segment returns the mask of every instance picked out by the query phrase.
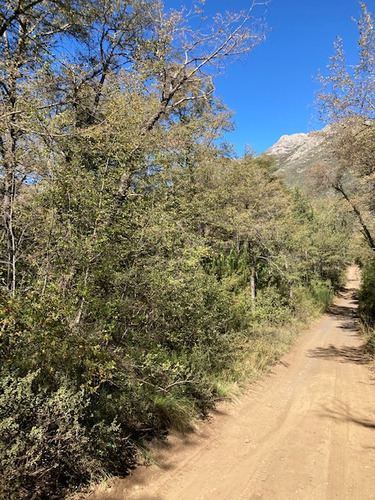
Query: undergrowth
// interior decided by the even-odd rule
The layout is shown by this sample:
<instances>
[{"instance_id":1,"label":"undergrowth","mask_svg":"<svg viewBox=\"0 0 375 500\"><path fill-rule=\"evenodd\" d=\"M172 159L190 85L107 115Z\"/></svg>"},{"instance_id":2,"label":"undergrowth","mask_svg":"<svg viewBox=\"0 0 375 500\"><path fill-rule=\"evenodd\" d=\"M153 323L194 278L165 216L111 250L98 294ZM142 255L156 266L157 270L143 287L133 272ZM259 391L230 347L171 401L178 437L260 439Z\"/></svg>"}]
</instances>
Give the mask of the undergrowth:
<instances>
[{"instance_id":1,"label":"undergrowth","mask_svg":"<svg viewBox=\"0 0 375 500\"><path fill-rule=\"evenodd\" d=\"M363 267L362 271L361 284L358 296L358 309L360 320L361 331L365 340L367 353L375 360L375 259L370 258Z\"/></svg>"},{"instance_id":2,"label":"undergrowth","mask_svg":"<svg viewBox=\"0 0 375 500\"><path fill-rule=\"evenodd\" d=\"M1 344L3 360L0 388L0 442L1 470L0 497L9 500L44 499L62 498L72 488L110 474L122 474L140 460L152 438L163 438L171 428L184 433L192 430L196 419L206 415L217 401L231 397L243 381L255 379L277 361L295 339L298 331L311 318L326 306L326 294L317 294L310 288L300 287L294 290L292 299L284 298L274 290L260 291L254 308L247 289L236 295L236 301L219 283L204 274L196 274L194 282L173 282L173 291L178 286L183 292L173 299L180 312L178 317L169 308L167 286L160 295L160 309L165 304L163 315L163 335L154 329L142 335L138 325L136 342L127 344L127 349L114 350L109 358L107 346L93 345L76 331L70 333L65 323L57 318L43 323L42 331L32 321L40 315L24 302L3 302ZM60 338L64 352L63 363L53 357L60 337L47 332L60 329L65 333ZM183 313L191 330L181 334L184 324L179 322ZM200 312L190 309L193 301L199 304Z\"/></svg>"}]
</instances>

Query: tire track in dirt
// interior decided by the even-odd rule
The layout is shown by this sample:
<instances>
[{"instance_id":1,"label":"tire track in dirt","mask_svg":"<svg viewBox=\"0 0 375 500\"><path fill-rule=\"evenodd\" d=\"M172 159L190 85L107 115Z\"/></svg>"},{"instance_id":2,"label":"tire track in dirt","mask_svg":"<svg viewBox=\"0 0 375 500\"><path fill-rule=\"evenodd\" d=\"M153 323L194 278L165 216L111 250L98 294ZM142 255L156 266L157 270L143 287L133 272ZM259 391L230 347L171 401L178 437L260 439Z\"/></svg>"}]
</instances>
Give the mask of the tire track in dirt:
<instances>
[{"instance_id":1,"label":"tire track in dirt","mask_svg":"<svg viewBox=\"0 0 375 500\"><path fill-rule=\"evenodd\" d=\"M330 313L326 314L309 329L302 333L296 344L267 377L253 386L235 403L223 405L210 422L203 422L196 434L182 438L172 435L165 446L155 452L159 467L138 468L131 478L114 481L110 489L99 488L89 500L197 500L306 499L375 500L375 387L372 373L367 365L362 343L355 326L356 305L352 293L359 285L356 267L349 268L347 290L336 301Z\"/></svg>"}]
</instances>

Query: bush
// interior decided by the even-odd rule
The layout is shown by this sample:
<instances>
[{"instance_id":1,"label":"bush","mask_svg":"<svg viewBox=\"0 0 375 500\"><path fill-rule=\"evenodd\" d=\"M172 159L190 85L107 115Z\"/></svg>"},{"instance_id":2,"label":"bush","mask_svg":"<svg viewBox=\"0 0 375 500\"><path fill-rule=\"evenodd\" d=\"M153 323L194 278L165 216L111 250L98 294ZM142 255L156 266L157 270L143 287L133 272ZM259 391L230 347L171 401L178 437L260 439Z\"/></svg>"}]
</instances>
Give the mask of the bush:
<instances>
[{"instance_id":1,"label":"bush","mask_svg":"<svg viewBox=\"0 0 375 500\"><path fill-rule=\"evenodd\" d=\"M312 295L318 306L320 307L322 311L326 311L332 303L334 296L334 292L329 282L323 282L319 280L314 280L311 284Z\"/></svg>"},{"instance_id":2,"label":"bush","mask_svg":"<svg viewBox=\"0 0 375 500\"><path fill-rule=\"evenodd\" d=\"M362 280L361 285L358 296L359 306L359 313L362 321L367 325L371 327L375 325L375 259L371 259L364 267L362 271Z\"/></svg>"},{"instance_id":3,"label":"bush","mask_svg":"<svg viewBox=\"0 0 375 500\"><path fill-rule=\"evenodd\" d=\"M290 318L291 312L286 299L273 287L268 287L258 292L255 309L253 315L253 320L256 324L261 323L268 323L274 325L280 325L291 319Z\"/></svg>"},{"instance_id":4,"label":"bush","mask_svg":"<svg viewBox=\"0 0 375 500\"><path fill-rule=\"evenodd\" d=\"M60 386L54 391L46 391L38 370L23 377L4 376L0 383L0 498L12 500L35 499L62 499L65 491L101 475L106 471L118 471L121 466L126 470L127 465L134 463L135 448L124 436L121 426L115 421L93 420L92 403L91 398L81 390L77 391L64 379L60 379Z\"/></svg>"},{"instance_id":5,"label":"bush","mask_svg":"<svg viewBox=\"0 0 375 500\"><path fill-rule=\"evenodd\" d=\"M82 424L87 404L82 394L74 392L65 381L54 393L48 394L46 390L39 387L38 380L39 372L34 372L22 378L3 377L0 383L0 442L1 474L0 494L1 498L17 499L36 498L61 498L61 491L65 486L77 484L90 478L90 474L98 468L96 463L87 453L89 438Z\"/></svg>"},{"instance_id":6,"label":"bush","mask_svg":"<svg viewBox=\"0 0 375 500\"><path fill-rule=\"evenodd\" d=\"M361 286L358 295L359 308L358 309L359 314L362 324L363 330L366 340L366 347L369 354L374 357L375 355L375 259L373 258L364 265L362 269L362 273Z\"/></svg>"}]
</instances>

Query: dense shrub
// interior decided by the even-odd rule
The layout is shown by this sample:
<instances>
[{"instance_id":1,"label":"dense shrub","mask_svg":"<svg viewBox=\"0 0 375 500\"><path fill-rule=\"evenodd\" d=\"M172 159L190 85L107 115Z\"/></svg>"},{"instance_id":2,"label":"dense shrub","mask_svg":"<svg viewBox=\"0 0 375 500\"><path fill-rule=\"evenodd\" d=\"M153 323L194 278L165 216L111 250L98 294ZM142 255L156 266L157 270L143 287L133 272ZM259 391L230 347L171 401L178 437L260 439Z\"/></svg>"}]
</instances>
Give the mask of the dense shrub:
<instances>
[{"instance_id":1,"label":"dense shrub","mask_svg":"<svg viewBox=\"0 0 375 500\"><path fill-rule=\"evenodd\" d=\"M83 396L69 387L66 381L54 392L48 393L38 380L40 373L34 372L22 378L2 377L0 384L0 443L1 469L0 497L18 500L30 498L32 491L35 498L61 498L61 488L67 485L71 486L89 478L91 473L98 471L98 463L91 457L88 449L91 445L88 433L82 424L88 403Z\"/></svg>"},{"instance_id":2,"label":"dense shrub","mask_svg":"<svg viewBox=\"0 0 375 500\"><path fill-rule=\"evenodd\" d=\"M362 276L361 285L358 296L359 304L359 313L363 322L367 325L371 327L375 325L375 259L370 259L364 266L362 270Z\"/></svg>"},{"instance_id":3,"label":"dense shrub","mask_svg":"<svg viewBox=\"0 0 375 500\"><path fill-rule=\"evenodd\" d=\"M358 310L364 335L366 339L366 346L369 354L374 357L375 355L375 259L371 258L364 264L362 268L361 285L358 294L358 301L359 305Z\"/></svg>"},{"instance_id":4,"label":"dense shrub","mask_svg":"<svg viewBox=\"0 0 375 500\"><path fill-rule=\"evenodd\" d=\"M116 472L122 467L124 470L135 462L135 448L125 435L124 431L116 421L105 419L105 411L96 420L93 411L93 398L84 391L73 388L68 380L61 378L56 381L57 389L51 392L45 388L39 370L21 378L3 376L0 383L0 453L1 461L0 478L0 497L18 500L31 498L46 499L61 499L65 489L82 483L109 471Z\"/></svg>"},{"instance_id":5,"label":"dense shrub","mask_svg":"<svg viewBox=\"0 0 375 500\"><path fill-rule=\"evenodd\" d=\"M332 303L334 296L333 286L330 281L312 280L311 287L312 295L318 306L322 311L326 311ZM333 282L336 283L336 280Z\"/></svg>"},{"instance_id":6,"label":"dense shrub","mask_svg":"<svg viewBox=\"0 0 375 500\"><path fill-rule=\"evenodd\" d=\"M332 296L327 285L317 281L311 286L296 288L292 298L274 287L259 289L256 304L252 303L249 286L232 287L230 276L220 280L205 271L198 257L182 260L169 259L167 264L145 267L131 283L137 288L137 296L130 303L129 296L121 308L113 306L111 311L116 311L116 322L109 316L101 316L101 326L106 333L72 326L67 319L67 307L51 295L43 307L34 295L17 300L4 297L1 310L2 332L0 341L3 378L0 387L0 418L1 496L12 499L43 498L61 498L63 491L103 473L124 473L136 460L137 453L135 445L155 436L163 437L168 429L189 430L195 417L206 414L217 398L225 396L230 383L250 374L261 372L280 355L294 338L296 317L303 321ZM118 299L116 291L106 298L114 305ZM126 324L126 317L134 318Z\"/></svg>"}]
</instances>

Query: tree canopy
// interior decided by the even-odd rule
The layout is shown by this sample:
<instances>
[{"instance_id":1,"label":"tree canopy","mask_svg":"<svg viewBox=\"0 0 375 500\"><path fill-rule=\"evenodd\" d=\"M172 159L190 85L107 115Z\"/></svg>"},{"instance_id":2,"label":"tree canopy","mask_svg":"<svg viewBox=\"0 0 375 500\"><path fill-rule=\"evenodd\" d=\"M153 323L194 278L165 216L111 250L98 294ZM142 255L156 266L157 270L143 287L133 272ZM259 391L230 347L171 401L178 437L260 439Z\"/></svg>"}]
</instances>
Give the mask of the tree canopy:
<instances>
[{"instance_id":1,"label":"tree canopy","mask_svg":"<svg viewBox=\"0 0 375 500\"><path fill-rule=\"evenodd\" d=\"M374 208L374 131L375 89L374 84L375 62L375 37L373 17L366 4L361 2L361 18L357 21L358 31L358 52L355 64L348 64L345 57L343 40L338 37L334 45L335 52L328 65L326 74L320 74L318 78L320 89L317 93L317 104L322 120L335 125L332 146L336 160L336 168L319 169L319 173L324 184L333 188L349 205L357 220L358 226L369 248L375 252L375 242L373 222Z\"/></svg>"}]
</instances>

